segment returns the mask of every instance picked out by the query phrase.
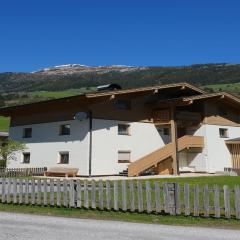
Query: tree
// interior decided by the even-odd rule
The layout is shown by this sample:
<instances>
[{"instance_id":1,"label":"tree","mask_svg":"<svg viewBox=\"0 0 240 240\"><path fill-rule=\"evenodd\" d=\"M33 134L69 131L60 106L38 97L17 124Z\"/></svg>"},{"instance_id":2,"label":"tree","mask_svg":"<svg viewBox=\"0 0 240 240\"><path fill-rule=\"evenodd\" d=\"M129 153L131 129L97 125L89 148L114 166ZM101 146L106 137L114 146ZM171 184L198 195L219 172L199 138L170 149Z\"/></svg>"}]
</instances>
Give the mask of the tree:
<instances>
[{"instance_id":1,"label":"tree","mask_svg":"<svg viewBox=\"0 0 240 240\"><path fill-rule=\"evenodd\" d=\"M12 140L13 139L7 138L9 139L1 140L0 141L0 155L1 167L7 168L7 163L12 160L16 160L16 153L20 151L22 151L26 148L24 143Z\"/></svg>"}]
</instances>

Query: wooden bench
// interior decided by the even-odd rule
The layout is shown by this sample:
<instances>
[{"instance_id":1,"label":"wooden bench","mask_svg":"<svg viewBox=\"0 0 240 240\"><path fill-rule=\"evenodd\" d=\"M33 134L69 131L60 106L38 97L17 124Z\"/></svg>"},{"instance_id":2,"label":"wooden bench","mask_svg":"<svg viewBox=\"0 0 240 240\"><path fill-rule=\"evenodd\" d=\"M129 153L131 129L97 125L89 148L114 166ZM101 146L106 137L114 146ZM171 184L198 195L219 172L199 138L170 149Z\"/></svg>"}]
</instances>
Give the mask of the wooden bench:
<instances>
[{"instance_id":1,"label":"wooden bench","mask_svg":"<svg viewBox=\"0 0 240 240\"><path fill-rule=\"evenodd\" d=\"M44 172L44 176L61 176L70 177L68 176L76 177L77 174L79 169L77 168L72 168L56 167L51 167L53 168L49 168L48 170Z\"/></svg>"}]
</instances>

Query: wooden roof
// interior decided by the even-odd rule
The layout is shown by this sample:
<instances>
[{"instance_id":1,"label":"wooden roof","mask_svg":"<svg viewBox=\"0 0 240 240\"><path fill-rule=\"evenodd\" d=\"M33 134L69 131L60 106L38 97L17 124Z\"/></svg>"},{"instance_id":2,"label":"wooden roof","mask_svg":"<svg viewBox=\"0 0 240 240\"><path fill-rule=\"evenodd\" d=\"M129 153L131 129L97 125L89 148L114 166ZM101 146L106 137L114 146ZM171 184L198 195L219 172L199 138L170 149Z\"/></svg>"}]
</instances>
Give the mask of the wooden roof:
<instances>
[{"instance_id":1,"label":"wooden roof","mask_svg":"<svg viewBox=\"0 0 240 240\"><path fill-rule=\"evenodd\" d=\"M189 91L193 95L205 94L205 92L199 88L192 85L184 82L185 83L179 83L160 85L148 87L143 87L139 88L111 91L97 92L84 94L56 99L54 99L38 102L15 106L0 108L0 115L5 116L10 116L17 112L26 111L29 109L37 108L42 109L45 107L64 105L67 106L74 103L80 106L86 106L91 103L99 101L99 98L103 100L112 96L124 95L129 96L139 96L151 93L156 93L161 90L165 92L168 91L175 91L175 89L180 89Z\"/></svg>"}]
</instances>

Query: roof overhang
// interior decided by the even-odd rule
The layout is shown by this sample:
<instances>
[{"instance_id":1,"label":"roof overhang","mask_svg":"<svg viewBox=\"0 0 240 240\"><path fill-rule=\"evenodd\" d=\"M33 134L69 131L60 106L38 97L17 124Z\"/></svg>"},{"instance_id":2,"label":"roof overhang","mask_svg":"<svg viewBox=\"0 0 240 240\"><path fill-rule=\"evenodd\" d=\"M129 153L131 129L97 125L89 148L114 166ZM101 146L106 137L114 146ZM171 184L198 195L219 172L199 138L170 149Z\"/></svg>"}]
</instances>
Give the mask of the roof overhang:
<instances>
[{"instance_id":1,"label":"roof overhang","mask_svg":"<svg viewBox=\"0 0 240 240\"><path fill-rule=\"evenodd\" d=\"M113 91L99 92L84 94L79 95L75 96L61 98L38 102L10 107L0 108L0 116L11 116L23 112L27 112L28 110L32 110L36 111L44 108L45 107L51 108L52 107L57 108L61 108L64 106L69 106L69 104L76 104L79 106L85 107L92 103L100 101L105 101L106 98L111 100L118 96L137 96L153 94L159 93L161 91L169 90L173 91L178 90L183 91L190 91L192 95L204 94L205 92L199 88L187 83L176 83L172 84L168 84L149 87L144 87L132 89L119 90Z\"/></svg>"}]
</instances>

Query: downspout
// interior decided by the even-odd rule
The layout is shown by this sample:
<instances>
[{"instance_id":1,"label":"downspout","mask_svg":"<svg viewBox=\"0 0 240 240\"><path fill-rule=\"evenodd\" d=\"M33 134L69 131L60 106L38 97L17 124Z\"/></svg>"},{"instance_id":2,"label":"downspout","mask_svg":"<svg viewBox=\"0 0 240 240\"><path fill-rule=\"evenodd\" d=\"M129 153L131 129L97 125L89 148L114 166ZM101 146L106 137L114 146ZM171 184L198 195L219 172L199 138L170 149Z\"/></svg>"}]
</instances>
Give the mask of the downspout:
<instances>
[{"instance_id":1,"label":"downspout","mask_svg":"<svg viewBox=\"0 0 240 240\"><path fill-rule=\"evenodd\" d=\"M91 177L92 167L92 112L93 111L89 110L89 177Z\"/></svg>"}]
</instances>

